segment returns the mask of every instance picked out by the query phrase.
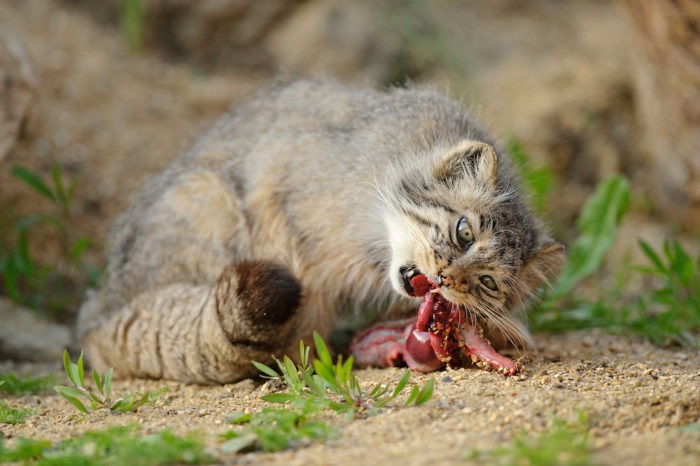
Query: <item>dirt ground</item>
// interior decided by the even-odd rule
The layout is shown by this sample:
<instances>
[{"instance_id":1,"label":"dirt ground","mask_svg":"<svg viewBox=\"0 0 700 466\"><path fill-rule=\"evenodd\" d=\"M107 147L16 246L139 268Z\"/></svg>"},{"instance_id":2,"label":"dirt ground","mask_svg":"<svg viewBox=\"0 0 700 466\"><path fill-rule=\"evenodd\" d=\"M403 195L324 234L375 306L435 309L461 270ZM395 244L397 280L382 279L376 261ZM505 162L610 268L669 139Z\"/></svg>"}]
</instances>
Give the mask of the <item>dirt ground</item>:
<instances>
[{"instance_id":1,"label":"dirt ground","mask_svg":"<svg viewBox=\"0 0 700 466\"><path fill-rule=\"evenodd\" d=\"M525 373L512 379L481 370L465 369L434 374L438 383L432 401L421 407L388 409L366 419L329 418L331 423L340 427L339 438L276 454L251 453L236 455L219 453L216 435L209 436L209 446L226 464L431 464L471 464L464 456L473 448L482 451L509 444L520 430L536 433L545 430L552 416L573 420L581 409L589 414L596 463L615 465L700 465L700 437L677 428L700 421L700 354L689 350L661 349L636 338L591 331L536 336L539 352L525 355ZM262 83L267 76L243 70L201 74L184 65L166 63L151 55L129 55L118 32L99 24L85 14L52 0L28 0L0 2L0 21L21 33L33 58L40 83L36 101L23 138L4 163L0 175L3 223L24 212L50 209L10 176L5 168L17 163L47 174L56 161L67 176L78 181L76 216L83 232L96 240L90 257L100 264L106 229L142 181L192 142L223 110ZM544 154L563 153L563 174L577 171L584 182L568 186L568 202L575 207L593 181L610 170L624 166L631 149L620 150L618 137L632 130L627 109L612 118L606 112L624 100L626 83L617 73L625 67L623 47L604 47L600 44L625 44L606 2L577 2L571 17L561 23L549 17L533 17L529 31L512 16L488 24L507 32L470 58L472 68L482 68L454 87L462 96L479 95L475 102L497 131L512 132ZM195 429L214 434L229 430L223 419L232 412L262 408L258 382L249 381L217 387L190 386L166 381L120 380L114 382L114 392L168 388L163 404L126 415L94 414L79 417L69 404L55 394L7 399L13 407L39 406L39 412L22 425L0 425L0 435L11 442L18 437L59 439L112 425L137 422L150 432L168 427L182 433ZM395 384L403 372L397 369L358 371L361 381L369 385L379 382ZM571 161L571 146L610 156L598 165L583 168ZM59 354L54 365L31 365L10 361L0 364L0 370L60 373ZM465 41L485 40L491 31L471 17L471 27L462 27ZM590 111L604 117L594 136L589 123ZM56 254L56 247L49 239L41 253L48 257ZM534 60L546 43L548 60ZM503 58L504 51L519 47L513 59ZM436 81L450 81L452 74L436 73ZM414 374L413 381L424 382L428 376ZM477 90L462 91L470 84ZM540 129L537 123L553 123Z\"/></svg>"},{"instance_id":2,"label":"dirt ground","mask_svg":"<svg viewBox=\"0 0 700 466\"><path fill-rule=\"evenodd\" d=\"M535 434L546 430L553 416L573 421L581 410L588 413L590 422L590 443L595 453L595 463L603 465L697 465L700 460L700 442L697 433L682 432L679 427L700 421L700 354L661 349L637 339L591 331L555 335L537 335L540 351L523 358L527 368L520 376L505 378L498 374L475 369L450 370L433 374L437 381L433 399L420 407L390 408L372 417L352 420L331 416L326 420L339 428L339 436L329 441L278 453L248 453L237 455L222 453L216 435L232 428L225 423L226 416L234 412L260 409L265 403L260 401L260 383L249 380L236 384L211 387L185 385L171 382L135 380L115 382L113 391L152 391L168 387L162 403L154 407L144 407L137 414L113 415L103 412L82 416L62 398L53 395L16 398L8 401L13 407L39 406L39 412L24 424L0 427L4 438L25 437L59 439L110 426L137 422L148 432L156 432L168 427L179 433L197 430L208 434L210 450L226 464L348 465L361 464L400 464L413 465L476 464L465 459L473 447L482 452L511 443L515 435L524 430ZM378 382L395 384L403 373L401 369L367 369L358 371L360 381L370 387ZM2 369L25 370L28 366L5 364ZM422 383L430 376L414 374L411 381Z\"/></svg>"}]
</instances>

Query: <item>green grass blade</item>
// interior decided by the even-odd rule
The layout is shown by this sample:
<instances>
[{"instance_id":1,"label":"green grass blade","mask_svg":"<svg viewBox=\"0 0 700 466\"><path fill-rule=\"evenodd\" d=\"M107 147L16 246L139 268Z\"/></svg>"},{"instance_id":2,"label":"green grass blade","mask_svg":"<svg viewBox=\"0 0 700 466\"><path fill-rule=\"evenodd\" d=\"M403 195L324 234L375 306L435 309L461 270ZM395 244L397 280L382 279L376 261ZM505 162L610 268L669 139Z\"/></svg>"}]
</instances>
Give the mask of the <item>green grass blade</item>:
<instances>
[{"instance_id":1,"label":"green grass blade","mask_svg":"<svg viewBox=\"0 0 700 466\"><path fill-rule=\"evenodd\" d=\"M325 366L329 367L333 367L333 362L329 351L324 341L318 332L314 331L313 333L313 337L318 358L322 361Z\"/></svg>"},{"instance_id":2,"label":"green grass blade","mask_svg":"<svg viewBox=\"0 0 700 466\"><path fill-rule=\"evenodd\" d=\"M12 175L21 180L40 194L52 201L56 203L56 196L52 191L45 183L42 178L35 173L21 166L14 166L11 171Z\"/></svg>"},{"instance_id":3,"label":"green grass blade","mask_svg":"<svg viewBox=\"0 0 700 466\"><path fill-rule=\"evenodd\" d=\"M73 372L72 367L72 363L67 349L64 349L63 358L64 370L70 381L74 385L78 386L78 381Z\"/></svg>"},{"instance_id":4,"label":"green grass blade","mask_svg":"<svg viewBox=\"0 0 700 466\"><path fill-rule=\"evenodd\" d=\"M69 389L72 387L64 387L58 386L54 388L55 390L80 411L84 413L88 413L88 410L79 399L73 396L68 395L69 392L62 393L62 389ZM82 396L82 393L79 395Z\"/></svg>"},{"instance_id":5,"label":"green grass blade","mask_svg":"<svg viewBox=\"0 0 700 466\"><path fill-rule=\"evenodd\" d=\"M86 395L84 392L74 387L62 386L54 386L54 390L60 394L65 397L82 397Z\"/></svg>"},{"instance_id":6,"label":"green grass blade","mask_svg":"<svg viewBox=\"0 0 700 466\"><path fill-rule=\"evenodd\" d=\"M92 243L92 239L87 236L78 239L73 245L68 255L68 259L73 262L75 262L80 259L87 249L91 247Z\"/></svg>"},{"instance_id":7,"label":"green grass blade","mask_svg":"<svg viewBox=\"0 0 700 466\"><path fill-rule=\"evenodd\" d=\"M104 396L106 397L106 401L109 401L110 395L112 378L113 374L113 368L109 368L106 373L105 375L104 382Z\"/></svg>"},{"instance_id":8,"label":"green grass blade","mask_svg":"<svg viewBox=\"0 0 700 466\"><path fill-rule=\"evenodd\" d=\"M67 216L70 212L70 201L67 194L65 187L62 180L60 167L58 165L54 165L51 172L54 188L53 192L55 193L56 202Z\"/></svg>"},{"instance_id":9,"label":"green grass blade","mask_svg":"<svg viewBox=\"0 0 700 466\"><path fill-rule=\"evenodd\" d=\"M352 355L350 355L347 359L341 366L344 377L349 379L352 375L352 371L354 363L354 359ZM339 363L342 361L339 357Z\"/></svg>"},{"instance_id":10,"label":"green grass blade","mask_svg":"<svg viewBox=\"0 0 700 466\"><path fill-rule=\"evenodd\" d=\"M660 273L665 274L667 273L667 269L660 257L658 255L648 243L642 240L639 240L638 243L640 247L645 255L654 266L655 269Z\"/></svg>"},{"instance_id":11,"label":"green grass blade","mask_svg":"<svg viewBox=\"0 0 700 466\"><path fill-rule=\"evenodd\" d=\"M85 386L84 369L83 358L84 356L82 352L81 353L76 365L77 373L77 377L80 384L79 386L83 387Z\"/></svg>"},{"instance_id":12,"label":"green grass blade","mask_svg":"<svg viewBox=\"0 0 700 466\"><path fill-rule=\"evenodd\" d=\"M121 21L121 27L128 46L131 52L137 52L141 49L143 40L143 34L145 18L145 9L143 0L124 0Z\"/></svg>"},{"instance_id":13,"label":"green grass blade","mask_svg":"<svg viewBox=\"0 0 700 466\"><path fill-rule=\"evenodd\" d=\"M378 399L384 397L389 391L389 387L388 385L378 384L373 391L376 393L368 395L371 398ZM388 398L387 396L387 401L389 401L393 398L390 395ZM377 390L376 392L374 391Z\"/></svg>"},{"instance_id":14,"label":"green grass blade","mask_svg":"<svg viewBox=\"0 0 700 466\"><path fill-rule=\"evenodd\" d=\"M261 399L273 403L284 403L291 402L299 400L299 396L294 394L288 393L272 393L274 394L269 394L261 396Z\"/></svg>"},{"instance_id":15,"label":"green grass blade","mask_svg":"<svg viewBox=\"0 0 700 466\"><path fill-rule=\"evenodd\" d=\"M13 258L13 254L9 258L4 261L2 269L2 275L3 275L5 291L10 298L15 302L22 302L22 297L19 288L19 277L20 275L16 264Z\"/></svg>"},{"instance_id":16,"label":"green grass blade","mask_svg":"<svg viewBox=\"0 0 700 466\"><path fill-rule=\"evenodd\" d=\"M37 408L21 409L12 408L2 401L0 401L0 424L6 424L15 425L23 423L37 411ZM0 438L0 463L3 463L2 438Z\"/></svg>"},{"instance_id":17,"label":"green grass blade","mask_svg":"<svg viewBox=\"0 0 700 466\"><path fill-rule=\"evenodd\" d=\"M417 385L412 388L410 393L407 399L403 405L408 406L416 400L419 394L420 390L420 389Z\"/></svg>"},{"instance_id":18,"label":"green grass blade","mask_svg":"<svg viewBox=\"0 0 700 466\"><path fill-rule=\"evenodd\" d=\"M250 422L253 416L249 413L240 412L236 412L231 414L226 418L226 422L230 424L245 424Z\"/></svg>"},{"instance_id":19,"label":"green grass blade","mask_svg":"<svg viewBox=\"0 0 700 466\"><path fill-rule=\"evenodd\" d=\"M374 386L374 387L368 394L367 396L371 398L375 398L379 396L381 396L380 393L381 392L383 388L384 390L382 394L389 390L388 389L385 385L379 383Z\"/></svg>"},{"instance_id":20,"label":"green grass blade","mask_svg":"<svg viewBox=\"0 0 700 466\"><path fill-rule=\"evenodd\" d=\"M18 270L21 271L27 275L35 274L36 266L30 254L29 237L29 229L32 225L28 225L18 228L17 246L15 250L17 254L15 262L18 266Z\"/></svg>"},{"instance_id":21,"label":"green grass blade","mask_svg":"<svg viewBox=\"0 0 700 466\"><path fill-rule=\"evenodd\" d=\"M251 362L261 373L265 375L273 378L277 378L280 377L280 374L270 367L264 364L260 363L256 361L251 361Z\"/></svg>"},{"instance_id":22,"label":"green grass blade","mask_svg":"<svg viewBox=\"0 0 700 466\"><path fill-rule=\"evenodd\" d=\"M415 403L417 406L425 403L431 399L434 387L435 382L434 378L430 378L419 392L416 398Z\"/></svg>"},{"instance_id":23,"label":"green grass blade","mask_svg":"<svg viewBox=\"0 0 700 466\"><path fill-rule=\"evenodd\" d=\"M308 367L311 347L309 346L304 346L303 343L303 339L299 342L302 344L303 352L302 364L306 367Z\"/></svg>"},{"instance_id":24,"label":"green grass blade","mask_svg":"<svg viewBox=\"0 0 700 466\"><path fill-rule=\"evenodd\" d=\"M406 370L404 374L398 383L391 395L390 398L393 399L395 398L401 393L408 383L410 379L410 370Z\"/></svg>"},{"instance_id":25,"label":"green grass blade","mask_svg":"<svg viewBox=\"0 0 700 466\"><path fill-rule=\"evenodd\" d=\"M341 394L341 390L337 380L336 375L333 370L333 364L329 367L323 364L323 361L316 359L318 360L314 360L314 367L317 375L321 377L326 383L331 390L337 394Z\"/></svg>"},{"instance_id":26,"label":"green grass blade","mask_svg":"<svg viewBox=\"0 0 700 466\"><path fill-rule=\"evenodd\" d=\"M89 391L85 394L91 402L93 406L93 407L104 406L104 401L97 396L97 395L92 392Z\"/></svg>"},{"instance_id":27,"label":"green grass blade","mask_svg":"<svg viewBox=\"0 0 700 466\"><path fill-rule=\"evenodd\" d=\"M124 413L128 411L127 406L128 402L123 399L120 399L113 403L109 408L111 411L116 412L122 412Z\"/></svg>"},{"instance_id":28,"label":"green grass blade","mask_svg":"<svg viewBox=\"0 0 700 466\"><path fill-rule=\"evenodd\" d=\"M104 386L103 381L96 370L92 370L92 377L98 391L104 396Z\"/></svg>"},{"instance_id":29,"label":"green grass blade","mask_svg":"<svg viewBox=\"0 0 700 466\"><path fill-rule=\"evenodd\" d=\"M303 388L301 381L299 377L297 369L293 361L289 357L285 356L284 358L285 372L285 377L290 387L299 390Z\"/></svg>"},{"instance_id":30,"label":"green grass blade","mask_svg":"<svg viewBox=\"0 0 700 466\"><path fill-rule=\"evenodd\" d=\"M39 377L21 376L10 372L6 373L0 371L0 379L4 379L0 383L0 392L4 392L13 395L40 394L44 393L51 389L55 385L59 378L53 374Z\"/></svg>"},{"instance_id":31,"label":"green grass blade","mask_svg":"<svg viewBox=\"0 0 700 466\"><path fill-rule=\"evenodd\" d=\"M570 248L568 261L564 269L549 296L551 300L566 296L580 281L589 276L599 269L606 253L614 242L619 224L629 205L630 191L629 182L625 177L618 175L609 178L600 183L596 190L589 198L583 208L578 222L578 226L581 233Z\"/></svg>"},{"instance_id":32,"label":"green grass blade","mask_svg":"<svg viewBox=\"0 0 700 466\"><path fill-rule=\"evenodd\" d=\"M134 402L130 407L130 411L135 411L143 406L151 400L151 393L147 393L142 395L137 399Z\"/></svg>"}]
</instances>

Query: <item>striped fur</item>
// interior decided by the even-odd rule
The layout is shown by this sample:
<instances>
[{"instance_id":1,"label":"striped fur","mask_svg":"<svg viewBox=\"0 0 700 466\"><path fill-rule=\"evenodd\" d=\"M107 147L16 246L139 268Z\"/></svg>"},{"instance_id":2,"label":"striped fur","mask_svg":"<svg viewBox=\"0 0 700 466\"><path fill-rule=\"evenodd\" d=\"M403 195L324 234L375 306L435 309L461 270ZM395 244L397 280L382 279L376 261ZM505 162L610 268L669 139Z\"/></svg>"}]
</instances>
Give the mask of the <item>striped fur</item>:
<instances>
[{"instance_id":1,"label":"striped fur","mask_svg":"<svg viewBox=\"0 0 700 466\"><path fill-rule=\"evenodd\" d=\"M432 275L449 274L451 282L444 295L486 318L513 339L522 340L526 334L514 321L512 314L557 266L563 249L549 239L523 203L507 161L486 134L458 104L432 89L353 90L331 81L293 81L274 84L228 114L189 151L148 182L112 230L108 272L102 288L92 292L80 310L78 329L89 361L100 370L112 365L122 375L165 378L202 383L226 383L255 373L250 361L270 362L272 355L297 354L298 342L316 330L327 338L337 317L368 308L405 306L397 268L409 263ZM467 219L477 240L467 252L455 249L455 226L461 216ZM473 278L488 271L499 285L499 293L490 293Z\"/></svg>"}]
</instances>

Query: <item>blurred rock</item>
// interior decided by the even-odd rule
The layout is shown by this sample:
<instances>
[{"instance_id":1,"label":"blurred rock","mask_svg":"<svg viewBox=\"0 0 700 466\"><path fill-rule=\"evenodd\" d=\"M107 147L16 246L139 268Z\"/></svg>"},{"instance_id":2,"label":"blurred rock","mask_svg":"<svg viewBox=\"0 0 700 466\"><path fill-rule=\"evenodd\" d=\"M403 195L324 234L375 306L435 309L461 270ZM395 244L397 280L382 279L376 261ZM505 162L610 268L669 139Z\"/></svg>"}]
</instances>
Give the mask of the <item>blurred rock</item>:
<instances>
[{"instance_id":1,"label":"blurred rock","mask_svg":"<svg viewBox=\"0 0 700 466\"><path fill-rule=\"evenodd\" d=\"M60 360L63 349L69 347L72 342L72 335L68 327L52 323L40 318L33 312L15 304L4 298L0 298L0 359L22 360L35 362Z\"/></svg>"},{"instance_id":2,"label":"blurred rock","mask_svg":"<svg viewBox=\"0 0 700 466\"><path fill-rule=\"evenodd\" d=\"M35 97L37 81L35 73L24 43L18 34L9 29L6 24L1 24L0 30L0 163L14 146L31 109Z\"/></svg>"},{"instance_id":3,"label":"blurred rock","mask_svg":"<svg viewBox=\"0 0 700 466\"><path fill-rule=\"evenodd\" d=\"M144 26L143 35L145 46L157 49L167 57L176 60L185 60L205 69L233 67L261 68L270 66L270 57L263 45L265 37L284 19L293 13L305 0L200 0L196 1L182 0L144 0ZM79 5L104 22L118 25L123 19L124 0L104 0L97 2L90 0L65 0L66 2Z\"/></svg>"},{"instance_id":4,"label":"blurred rock","mask_svg":"<svg viewBox=\"0 0 700 466\"><path fill-rule=\"evenodd\" d=\"M350 2L338 0L310 1L302 5L270 34L267 43L267 48L274 62L283 68L306 73L328 73L346 80L361 80L371 83L386 83L403 76L397 76L404 59L404 44L400 37L382 28L376 17L365 2Z\"/></svg>"},{"instance_id":5,"label":"blurred rock","mask_svg":"<svg viewBox=\"0 0 700 466\"><path fill-rule=\"evenodd\" d=\"M624 0L636 41L635 68L636 96L639 102L638 116L643 128L642 140L645 144L644 152L652 168L649 172L648 181L652 188L652 196L662 217L682 223L689 231L700 232L700 28L700 2L688 0L674 2L659 2L652 0Z\"/></svg>"},{"instance_id":6,"label":"blurred rock","mask_svg":"<svg viewBox=\"0 0 700 466\"><path fill-rule=\"evenodd\" d=\"M183 58L203 68L249 67L254 68L270 66L270 57L263 44L266 37L284 19L295 12L303 0L203 0L194 2L186 0L168 1L147 0L145 40L147 44L152 44L170 56L176 58Z\"/></svg>"},{"instance_id":7,"label":"blurred rock","mask_svg":"<svg viewBox=\"0 0 700 466\"><path fill-rule=\"evenodd\" d=\"M360 80L382 84L402 77L406 51L402 39L381 25L374 4L367 2L350 2L339 0L202 0L198 1L176 0L144 0L144 21L143 40L146 47L155 49L171 60L184 60L204 70L241 68L271 71L282 71L306 74L325 73L350 81ZM121 21L123 0L104 0L100 2L85 0L64 0L84 8L103 21L116 24Z\"/></svg>"}]
</instances>

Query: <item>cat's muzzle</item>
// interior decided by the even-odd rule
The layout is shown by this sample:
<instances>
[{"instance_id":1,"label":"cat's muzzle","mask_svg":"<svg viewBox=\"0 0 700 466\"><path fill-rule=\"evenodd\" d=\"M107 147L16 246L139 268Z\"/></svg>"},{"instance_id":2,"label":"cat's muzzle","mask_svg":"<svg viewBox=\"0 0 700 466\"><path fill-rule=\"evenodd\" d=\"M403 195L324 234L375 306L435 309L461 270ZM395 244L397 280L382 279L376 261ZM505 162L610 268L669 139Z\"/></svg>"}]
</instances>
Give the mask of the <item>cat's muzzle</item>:
<instances>
[{"instance_id":1,"label":"cat's muzzle","mask_svg":"<svg viewBox=\"0 0 700 466\"><path fill-rule=\"evenodd\" d=\"M401 266L399 269L402 285L407 294L414 297L422 296L430 290L430 289L435 287L435 283L428 278L419 269L414 266Z\"/></svg>"},{"instance_id":2,"label":"cat's muzzle","mask_svg":"<svg viewBox=\"0 0 700 466\"><path fill-rule=\"evenodd\" d=\"M398 269L401 276L402 282L403 287L407 294L411 296L415 296L415 292L411 280L416 276L422 274L416 267L412 266L402 266Z\"/></svg>"}]
</instances>

